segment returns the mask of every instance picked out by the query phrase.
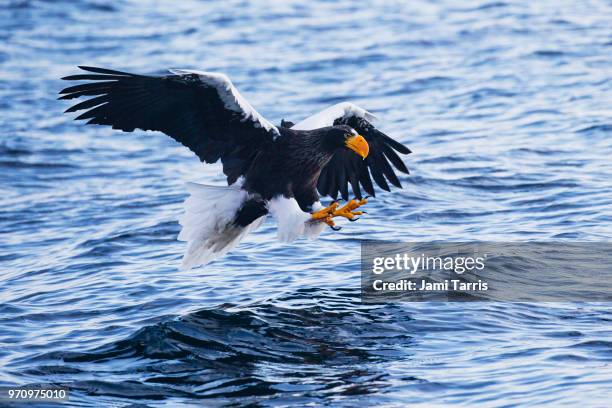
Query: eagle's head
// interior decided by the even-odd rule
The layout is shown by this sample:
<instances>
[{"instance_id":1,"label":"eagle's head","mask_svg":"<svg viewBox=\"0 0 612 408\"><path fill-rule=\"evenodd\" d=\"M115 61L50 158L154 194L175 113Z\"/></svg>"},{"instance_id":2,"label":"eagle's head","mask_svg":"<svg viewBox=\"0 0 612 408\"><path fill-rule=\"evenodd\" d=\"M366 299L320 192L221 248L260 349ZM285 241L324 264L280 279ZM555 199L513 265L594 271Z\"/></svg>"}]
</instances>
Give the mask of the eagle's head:
<instances>
[{"instance_id":1,"label":"eagle's head","mask_svg":"<svg viewBox=\"0 0 612 408\"><path fill-rule=\"evenodd\" d=\"M348 149L353 151L364 159L368 156L369 150L369 146L364 137L360 135L352 128L346 125L338 125L328 128L328 129L324 136L326 144L329 149L334 151L338 149Z\"/></svg>"}]
</instances>

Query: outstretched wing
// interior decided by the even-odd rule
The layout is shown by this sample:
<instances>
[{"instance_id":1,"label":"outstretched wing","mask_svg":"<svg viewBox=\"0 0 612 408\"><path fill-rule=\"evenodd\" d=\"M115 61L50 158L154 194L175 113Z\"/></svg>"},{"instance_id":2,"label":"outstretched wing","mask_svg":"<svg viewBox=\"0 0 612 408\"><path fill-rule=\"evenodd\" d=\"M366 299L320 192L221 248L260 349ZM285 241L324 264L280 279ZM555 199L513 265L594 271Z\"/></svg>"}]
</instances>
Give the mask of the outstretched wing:
<instances>
[{"instance_id":1,"label":"outstretched wing","mask_svg":"<svg viewBox=\"0 0 612 408\"><path fill-rule=\"evenodd\" d=\"M90 82L62 89L60 99L71 99L83 96L92 97L69 108L66 112L85 110L76 120L88 120L87 124L107 125L129 132L136 129L161 131L189 148L204 162L213 163L221 158L224 173L228 176L228 184L232 183L245 172L258 149L264 142L274 140L279 134L278 129L255 111L225 75L198 71L170 70L174 75L160 76L144 76L100 68L80 66L87 73L65 77L64 80L85 80Z\"/></svg>"},{"instance_id":2,"label":"outstretched wing","mask_svg":"<svg viewBox=\"0 0 612 408\"><path fill-rule=\"evenodd\" d=\"M340 195L347 201L349 194L349 183L355 196L361 198L363 189L367 195L375 196L372 178L380 188L390 192L389 182L400 189L402 185L394 171L393 167L401 172L408 174L408 170L397 153L407 154L411 152L407 147L376 129L370 122L376 117L369 112L351 103L345 102L333 106L318 113L293 126L291 129L304 130L343 124L350 126L365 138L370 147L368 156L364 161L352 152L341 150L334 154L331 160L323 169L319 178L317 188L322 196L328 195L335 199Z\"/></svg>"}]
</instances>

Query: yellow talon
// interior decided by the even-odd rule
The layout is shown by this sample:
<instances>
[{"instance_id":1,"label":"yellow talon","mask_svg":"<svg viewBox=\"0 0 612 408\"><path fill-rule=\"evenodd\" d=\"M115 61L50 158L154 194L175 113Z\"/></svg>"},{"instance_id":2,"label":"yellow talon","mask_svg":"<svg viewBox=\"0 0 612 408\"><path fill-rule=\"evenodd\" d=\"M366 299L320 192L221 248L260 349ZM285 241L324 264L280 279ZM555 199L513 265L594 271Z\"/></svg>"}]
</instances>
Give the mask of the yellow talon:
<instances>
[{"instance_id":1,"label":"yellow talon","mask_svg":"<svg viewBox=\"0 0 612 408\"><path fill-rule=\"evenodd\" d=\"M363 211L353 211L357 208L367 203L367 199L356 200L358 199L352 199L347 204L340 208L338 202L333 202L327 207L317 211L311 214L312 220L320 221L324 222L333 229L337 229L332 219L335 217L344 217L351 221L356 221L355 217L364 213Z\"/></svg>"},{"instance_id":2,"label":"yellow talon","mask_svg":"<svg viewBox=\"0 0 612 408\"><path fill-rule=\"evenodd\" d=\"M329 216L325 218L324 217L323 222L324 222L329 226L332 228L336 227L335 226L335 224L333 220L332 221L332 216Z\"/></svg>"},{"instance_id":3,"label":"yellow talon","mask_svg":"<svg viewBox=\"0 0 612 408\"><path fill-rule=\"evenodd\" d=\"M357 208L367 203L367 199L363 199L359 200L355 199L352 199L344 206L334 211L333 216L341 216L346 218L350 220L354 220L355 216L363 214L363 211L352 211Z\"/></svg>"},{"instance_id":4,"label":"yellow talon","mask_svg":"<svg viewBox=\"0 0 612 408\"><path fill-rule=\"evenodd\" d=\"M338 202L333 202L327 207L312 213L311 216L313 220L324 220L329 217L331 221L331 219L332 215L339 205Z\"/></svg>"}]
</instances>

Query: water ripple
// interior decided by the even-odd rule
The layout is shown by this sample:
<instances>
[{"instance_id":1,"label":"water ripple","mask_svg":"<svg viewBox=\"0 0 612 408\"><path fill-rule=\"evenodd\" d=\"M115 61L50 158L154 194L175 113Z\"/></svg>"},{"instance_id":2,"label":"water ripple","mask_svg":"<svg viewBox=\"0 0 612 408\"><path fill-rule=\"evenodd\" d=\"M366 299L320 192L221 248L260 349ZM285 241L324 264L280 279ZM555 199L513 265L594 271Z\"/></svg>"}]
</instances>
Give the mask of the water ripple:
<instances>
[{"instance_id":1,"label":"water ripple","mask_svg":"<svg viewBox=\"0 0 612 408\"><path fill-rule=\"evenodd\" d=\"M3 190L0 209L0 384L64 384L73 389L69 406L336 405L432 406L609 405L612 315L605 304L560 304L424 303L363 305L359 300L359 242L363 239L398 240L562 240L607 241L612 237L610 79L609 3L477 1L465 6L452 1L395 3L375 1L366 6L353 2L220 2L54 1L10 1L0 11L0 180ZM368 203L368 216L336 233L325 232L319 240L286 245L275 242L273 223L267 223L228 256L202 269L177 271L184 245L176 240L186 181L224 182L218 166L205 166L172 140L149 132L123 133L74 123L62 111L67 107L55 99L63 81L80 64L160 74L169 66L226 72L257 109L276 124L282 118L296 122L327 105L349 99L379 114L381 129L409 145L414 153L406 160L412 174L400 177L404 190L380 194Z\"/></svg>"}]
</instances>

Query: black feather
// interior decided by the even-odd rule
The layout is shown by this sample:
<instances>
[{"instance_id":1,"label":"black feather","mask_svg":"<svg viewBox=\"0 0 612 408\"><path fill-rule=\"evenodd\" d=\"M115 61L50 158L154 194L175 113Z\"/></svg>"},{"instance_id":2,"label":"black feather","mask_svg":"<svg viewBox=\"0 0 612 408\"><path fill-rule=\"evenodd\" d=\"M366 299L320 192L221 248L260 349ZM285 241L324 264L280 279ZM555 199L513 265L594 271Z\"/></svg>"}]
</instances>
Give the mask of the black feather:
<instances>
[{"instance_id":1,"label":"black feather","mask_svg":"<svg viewBox=\"0 0 612 408\"><path fill-rule=\"evenodd\" d=\"M390 146L386 144L382 144L382 148L383 152L387 158L391 161L395 168L404 173L408 174L410 172L409 171L406 166L401 159Z\"/></svg>"},{"instance_id":2,"label":"black feather","mask_svg":"<svg viewBox=\"0 0 612 408\"><path fill-rule=\"evenodd\" d=\"M71 107L66 110L65 113L72 112L76 112L76 111L89 108L94 107L110 100L108 95L102 95L97 97L86 100Z\"/></svg>"},{"instance_id":3,"label":"black feather","mask_svg":"<svg viewBox=\"0 0 612 408\"><path fill-rule=\"evenodd\" d=\"M132 74L124 72L118 71L102 68L86 66L77 66L81 69L86 71L98 73L115 75L128 76L134 77L139 75Z\"/></svg>"},{"instance_id":4,"label":"black feather","mask_svg":"<svg viewBox=\"0 0 612 408\"><path fill-rule=\"evenodd\" d=\"M195 74L182 75L152 76L138 75L102 68L82 66L80 68L88 73L67 76L61 79L72 81L91 81L68 87L60 91L60 99L71 99L83 96L95 96L69 108L67 112L84 110L75 120L88 120L87 124L107 125L130 132L137 128L164 132L193 151L202 161L214 162L220 159L233 162L227 169L228 180L236 180L241 174L234 173L246 171L255 151L270 141L276 134L263 128L253 118L245 119L243 113L228 108L224 102L229 96L218 92L232 92L218 89Z\"/></svg>"},{"instance_id":5,"label":"black feather","mask_svg":"<svg viewBox=\"0 0 612 408\"><path fill-rule=\"evenodd\" d=\"M382 190L391 191L388 182L397 187L401 188L401 183L392 167L395 167L399 172L408 173L408 169L396 152L403 154L410 154L410 149L381 132L365 119L357 116L346 116L335 119L334 125L348 125L364 137L368 143L370 148L369 156L364 160L352 152L342 151L337 152L327 166L323 169L318 185L318 189L321 194L330 196L334 199L340 193L346 200L349 194L348 185L356 197L361 198L361 188L370 196L376 196L372 178Z\"/></svg>"},{"instance_id":6,"label":"black feather","mask_svg":"<svg viewBox=\"0 0 612 408\"><path fill-rule=\"evenodd\" d=\"M60 79L64 80L118 80L123 77L121 77L113 75L109 75L89 74L79 74L75 75L67 76Z\"/></svg>"}]
</instances>

